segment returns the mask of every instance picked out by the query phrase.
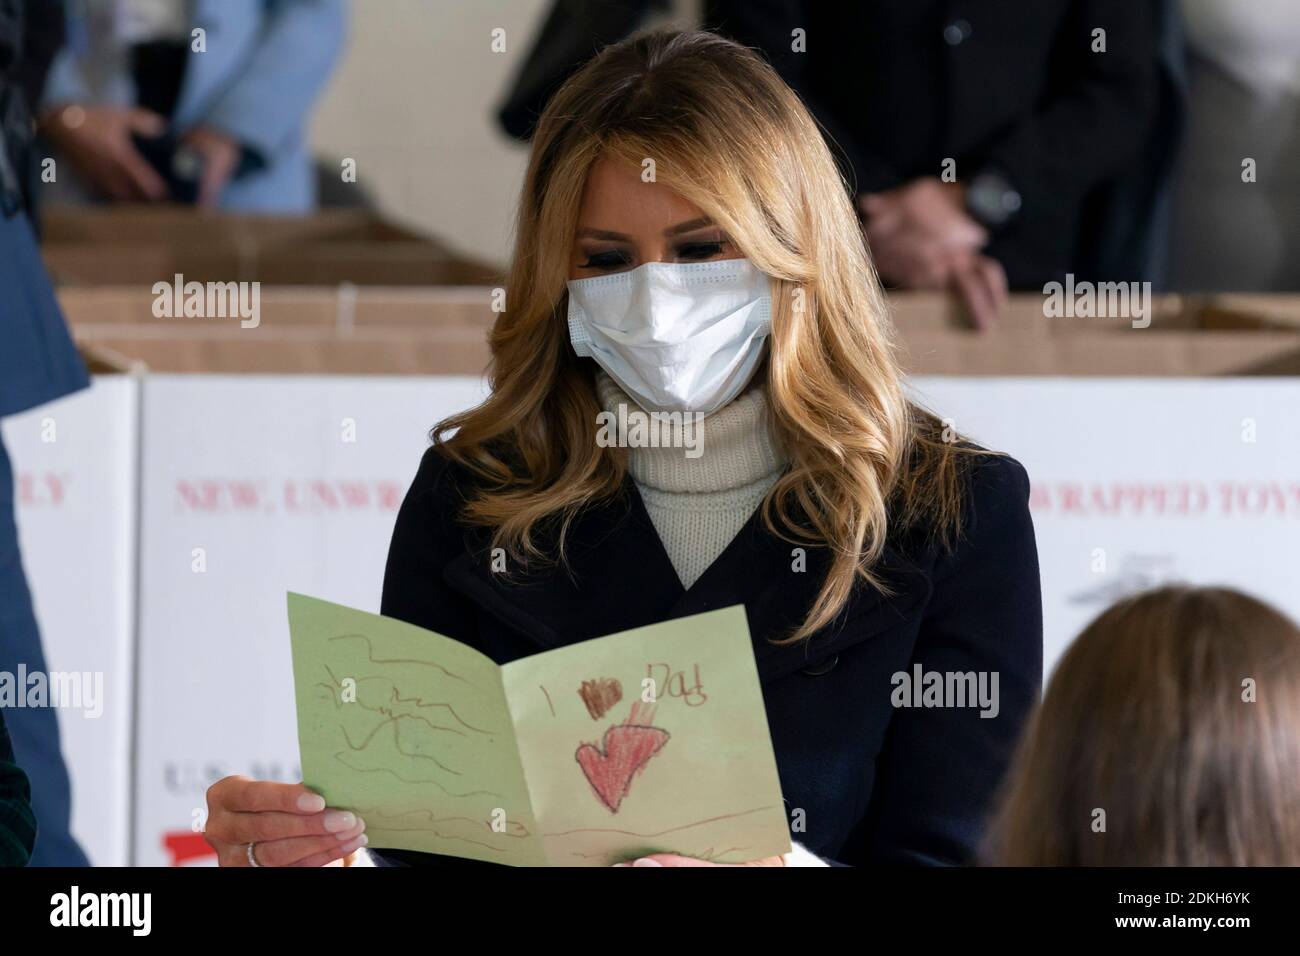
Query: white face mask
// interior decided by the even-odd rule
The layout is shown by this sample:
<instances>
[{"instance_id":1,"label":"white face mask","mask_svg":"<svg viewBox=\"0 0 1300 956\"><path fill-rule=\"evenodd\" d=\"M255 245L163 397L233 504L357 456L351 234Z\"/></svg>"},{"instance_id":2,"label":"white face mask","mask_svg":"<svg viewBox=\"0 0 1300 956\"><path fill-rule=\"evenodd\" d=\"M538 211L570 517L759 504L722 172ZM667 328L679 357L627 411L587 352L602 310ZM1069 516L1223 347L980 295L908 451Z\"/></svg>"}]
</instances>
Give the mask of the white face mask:
<instances>
[{"instance_id":1,"label":"white face mask","mask_svg":"<svg viewBox=\"0 0 1300 956\"><path fill-rule=\"evenodd\" d=\"M646 411L687 411L708 414L728 404L748 383L758 365L771 323L770 279L745 258L697 263L648 263L630 271L568 282L568 322L572 345L578 356L591 357Z\"/></svg>"}]
</instances>

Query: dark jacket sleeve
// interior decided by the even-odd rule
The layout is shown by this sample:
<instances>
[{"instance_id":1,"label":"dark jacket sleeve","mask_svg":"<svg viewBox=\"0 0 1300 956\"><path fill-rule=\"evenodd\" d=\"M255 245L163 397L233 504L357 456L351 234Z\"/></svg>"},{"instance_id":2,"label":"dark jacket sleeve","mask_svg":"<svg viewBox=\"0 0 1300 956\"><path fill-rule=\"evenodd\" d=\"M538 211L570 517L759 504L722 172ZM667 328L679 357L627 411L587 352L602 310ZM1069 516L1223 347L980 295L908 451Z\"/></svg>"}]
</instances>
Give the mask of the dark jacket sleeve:
<instances>
[{"instance_id":1,"label":"dark jacket sleeve","mask_svg":"<svg viewBox=\"0 0 1300 956\"><path fill-rule=\"evenodd\" d=\"M381 613L474 646L472 618L468 601L446 584L442 574L448 562L464 548L461 533L454 523L454 508L448 506L459 499L448 461L435 447L425 452L417 473L398 513L390 545L383 585Z\"/></svg>"},{"instance_id":2,"label":"dark jacket sleeve","mask_svg":"<svg viewBox=\"0 0 1300 956\"><path fill-rule=\"evenodd\" d=\"M971 478L970 509L962 542L936 565L933 596L924 616L910 666L920 664L925 672L986 672L997 677L997 716L983 718L979 708L899 708L893 716L877 765L876 782L867 816L854 834L840 862L852 864L891 863L945 865L972 863L977 857L985 820L1028 716L1040 692L1042 673L1042 609L1036 543L1028 506L1029 480L1022 466L1012 458L994 457L979 465Z\"/></svg>"},{"instance_id":3,"label":"dark jacket sleeve","mask_svg":"<svg viewBox=\"0 0 1300 956\"><path fill-rule=\"evenodd\" d=\"M9 736L3 721L3 710L0 708L0 866L24 866L29 860L36 836L36 822L30 802L30 786L26 773L16 764Z\"/></svg>"},{"instance_id":4,"label":"dark jacket sleeve","mask_svg":"<svg viewBox=\"0 0 1300 956\"><path fill-rule=\"evenodd\" d=\"M17 77L25 102L30 110L34 110L40 100L49 66L65 40L65 16L63 3L37 2L26 4L22 58L18 65Z\"/></svg>"},{"instance_id":5,"label":"dark jacket sleeve","mask_svg":"<svg viewBox=\"0 0 1300 956\"><path fill-rule=\"evenodd\" d=\"M877 191L897 185L902 178L886 159L866 147L852 129L852 124L822 99L807 78L807 52L793 50L794 29L807 29L810 20L807 0L713 0L706 4L706 27L760 52L801 99L820 127L852 194ZM818 42L816 36L807 42Z\"/></svg>"},{"instance_id":6,"label":"dark jacket sleeve","mask_svg":"<svg viewBox=\"0 0 1300 956\"><path fill-rule=\"evenodd\" d=\"M443 572L450 560L464 549L463 533L453 521L461 495L453 475L453 468L443 454L433 447L427 450L397 516L386 565L381 603L381 614L437 632L481 651L469 601L445 583ZM431 866L487 867L496 865L485 862L397 849L371 848L368 856L378 866L426 865Z\"/></svg>"},{"instance_id":7,"label":"dark jacket sleeve","mask_svg":"<svg viewBox=\"0 0 1300 956\"><path fill-rule=\"evenodd\" d=\"M974 158L974 165L1002 168L1024 198L1024 209L1049 209L1059 202L1063 188L1077 201L1095 187L1129 166L1139 155L1156 114L1160 88L1159 44L1154 0L1074 0L1057 40L1053 58L1072 81L1039 109L1003 131ZM1105 30L1105 52L1093 52L1093 30Z\"/></svg>"}]
</instances>

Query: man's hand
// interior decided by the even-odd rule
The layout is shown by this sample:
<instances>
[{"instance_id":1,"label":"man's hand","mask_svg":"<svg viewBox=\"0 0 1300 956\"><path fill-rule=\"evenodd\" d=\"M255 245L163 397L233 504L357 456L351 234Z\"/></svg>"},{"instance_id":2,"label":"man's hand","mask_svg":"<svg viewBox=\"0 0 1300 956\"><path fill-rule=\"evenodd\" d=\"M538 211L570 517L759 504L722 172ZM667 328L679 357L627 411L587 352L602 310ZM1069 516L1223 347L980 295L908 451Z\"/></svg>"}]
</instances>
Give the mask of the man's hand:
<instances>
[{"instance_id":1,"label":"man's hand","mask_svg":"<svg viewBox=\"0 0 1300 956\"><path fill-rule=\"evenodd\" d=\"M161 135L166 129L165 120L157 114L144 109L72 104L48 111L42 118L41 129L46 136L70 161L90 184L103 195L118 201L159 201L167 198L168 192L164 181L135 147L130 134L152 137Z\"/></svg>"},{"instance_id":2,"label":"man's hand","mask_svg":"<svg viewBox=\"0 0 1300 956\"><path fill-rule=\"evenodd\" d=\"M981 331L991 328L1007 303L1008 295L1008 281L1004 268L997 260L982 254L974 254L952 272L951 289L962 301L975 328Z\"/></svg>"},{"instance_id":3,"label":"man's hand","mask_svg":"<svg viewBox=\"0 0 1300 956\"><path fill-rule=\"evenodd\" d=\"M915 242L929 242L948 250L978 250L988 241L987 232L965 211L963 188L956 183L944 183L933 176L913 180L895 189L881 193L865 194L860 198L860 208L865 218L868 239L874 251L877 244L887 244L896 239L909 239Z\"/></svg>"},{"instance_id":4,"label":"man's hand","mask_svg":"<svg viewBox=\"0 0 1300 956\"><path fill-rule=\"evenodd\" d=\"M989 327L1007 301L1006 273L997 261L980 253L989 238L986 230L965 211L962 187L926 176L884 193L864 194L859 201L866 237L877 269L885 283L907 289L950 289L961 298L977 329Z\"/></svg>"},{"instance_id":5,"label":"man's hand","mask_svg":"<svg viewBox=\"0 0 1300 956\"><path fill-rule=\"evenodd\" d=\"M976 253L975 249L965 246L949 246L923 235L901 231L885 239L874 237L868 229L868 239L872 260L883 281L890 286L905 289L944 289L950 287L955 272L966 265Z\"/></svg>"}]
</instances>

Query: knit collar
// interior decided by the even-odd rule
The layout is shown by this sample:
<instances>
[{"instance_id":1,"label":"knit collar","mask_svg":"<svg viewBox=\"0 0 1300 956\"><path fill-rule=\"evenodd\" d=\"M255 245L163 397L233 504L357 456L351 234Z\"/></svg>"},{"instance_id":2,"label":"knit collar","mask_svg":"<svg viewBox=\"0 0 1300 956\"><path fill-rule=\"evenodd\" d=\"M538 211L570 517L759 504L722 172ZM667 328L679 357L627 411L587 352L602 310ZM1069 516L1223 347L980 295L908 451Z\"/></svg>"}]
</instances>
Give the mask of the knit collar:
<instances>
[{"instance_id":1,"label":"knit collar","mask_svg":"<svg viewBox=\"0 0 1300 956\"><path fill-rule=\"evenodd\" d=\"M628 447L628 471L638 485L661 491L692 493L724 491L752 484L782 470L788 460L770 428L766 389L757 379L740 395L722 408L704 418L697 429L698 457L689 457L681 440L683 425L671 426L672 441L661 443L660 447ZM618 420L620 405L626 406L627 412L641 412L640 406L603 370L597 369L596 388L602 406Z\"/></svg>"}]
</instances>

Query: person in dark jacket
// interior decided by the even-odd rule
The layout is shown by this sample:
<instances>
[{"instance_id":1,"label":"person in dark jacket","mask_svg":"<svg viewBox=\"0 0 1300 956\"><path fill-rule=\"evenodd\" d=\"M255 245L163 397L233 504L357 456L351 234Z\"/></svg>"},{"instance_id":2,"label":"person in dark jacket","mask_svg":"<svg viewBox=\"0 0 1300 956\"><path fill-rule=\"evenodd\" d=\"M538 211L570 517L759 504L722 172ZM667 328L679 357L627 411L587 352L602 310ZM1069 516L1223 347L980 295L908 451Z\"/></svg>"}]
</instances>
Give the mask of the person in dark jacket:
<instances>
[{"instance_id":1,"label":"person in dark jacket","mask_svg":"<svg viewBox=\"0 0 1300 956\"><path fill-rule=\"evenodd\" d=\"M888 284L902 288L951 288L963 297L978 325L987 325L1009 288L1034 290L1071 272L1094 279L1099 262L1111 269L1117 257L1092 241L1114 244L1128 237L1093 215L1119 178L1146 162L1166 167L1175 141L1151 144L1160 99L1157 0L915 0L900 2L816 3L805 0L707 0L703 20L708 27L762 51L813 112L837 152L858 203L876 266ZM548 95L602 42L618 41L664 3L639 0L600 3L557 1L499 113L510 134L527 137ZM1131 219L1141 204L1130 198L1123 213ZM1143 207L1143 221L1130 227L1142 232L1152 212ZM1137 274L1104 276L1133 281Z\"/></svg>"},{"instance_id":2,"label":"person in dark jacket","mask_svg":"<svg viewBox=\"0 0 1300 956\"><path fill-rule=\"evenodd\" d=\"M0 0L0 159L0 417L15 414L88 386L88 376L68 333L24 210L26 185L31 183L34 157L31 151L31 124L26 95L40 86L43 69L61 41L60 3ZM87 865L87 858L70 832L70 784L60 749L57 716L49 707L12 708L8 716L13 749L31 780L32 802L42 827L32 856L32 865ZM29 673L46 671L44 655L20 555L15 520L14 480L10 460L0 439L0 671L15 673L23 665Z\"/></svg>"},{"instance_id":3,"label":"person in dark jacket","mask_svg":"<svg viewBox=\"0 0 1300 956\"><path fill-rule=\"evenodd\" d=\"M509 309L493 330L492 393L483 405L441 422L396 521L384 583L382 613L456 639L500 662L651 623L738 604L745 608L795 849L750 865L961 864L974 858L986 812L1041 683L1041 600L1027 476L1017 461L965 443L905 396L883 304L851 202L809 113L761 57L713 33L662 31L607 48L556 93L536 129L520 207ZM224 866L317 865L351 857L369 840L353 809L331 809L301 786L231 777L209 789L206 836ZM375 846L359 855L376 863L463 863ZM654 854L639 865L710 865L670 854ZM637 428L658 413L654 441ZM935 681L964 693L921 693ZM628 431L603 432L611 419L633 423ZM689 442L688 416L704 442Z\"/></svg>"}]
</instances>

